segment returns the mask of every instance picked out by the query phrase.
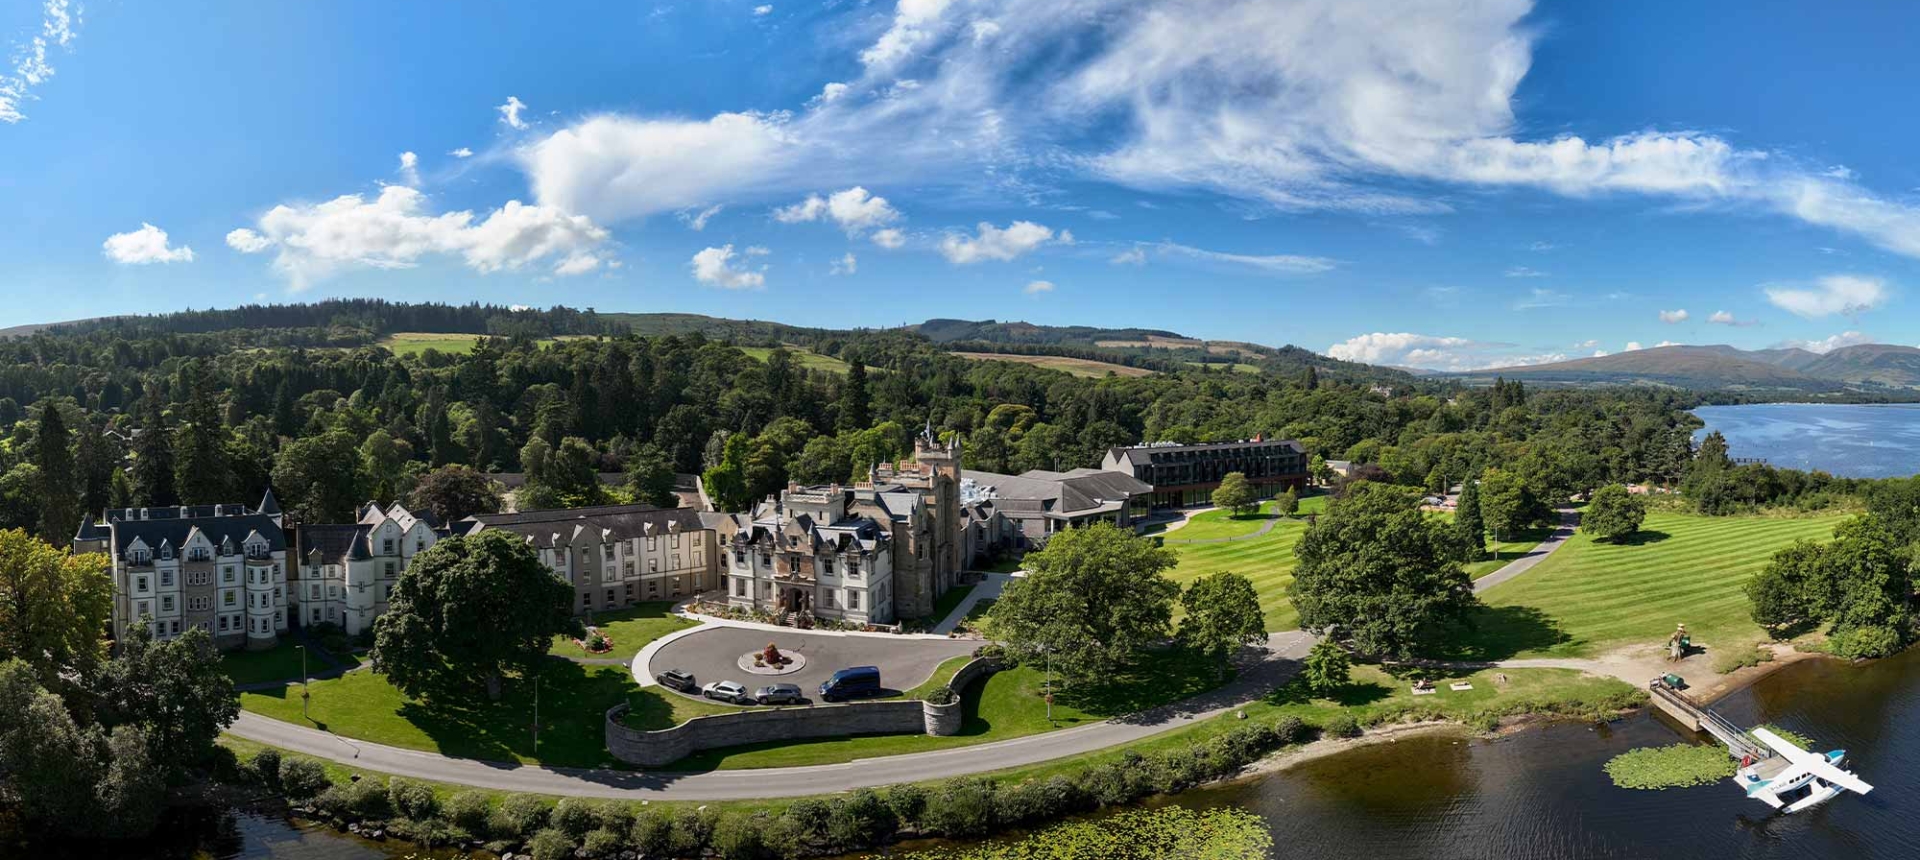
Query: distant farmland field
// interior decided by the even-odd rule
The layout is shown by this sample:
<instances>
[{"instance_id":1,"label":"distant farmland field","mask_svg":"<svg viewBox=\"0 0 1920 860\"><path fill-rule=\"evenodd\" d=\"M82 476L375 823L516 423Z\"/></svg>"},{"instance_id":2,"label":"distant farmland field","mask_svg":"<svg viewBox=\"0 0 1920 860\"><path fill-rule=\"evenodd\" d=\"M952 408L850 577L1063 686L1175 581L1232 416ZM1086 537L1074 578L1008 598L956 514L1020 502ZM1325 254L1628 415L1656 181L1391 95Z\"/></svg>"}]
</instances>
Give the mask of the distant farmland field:
<instances>
[{"instance_id":1,"label":"distant farmland field","mask_svg":"<svg viewBox=\"0 0 1920 860\"><path fill-rule=\"evenodd\" d=\"M402 332L388 335L376 343L399 356L416 355L430 349L449 354L465 354L471 352L483 335L456 333ZM541 339L537 342L544 347L558 340L572 339L579 336L569 335L556 338Z\"/></svg>"},{"instance_id":2,"label":"distant farmland field","mask_svg":"<svg viewBox=\"0 0 1920 860\"><path fill-rule=\"evenodd\" d=\"M1150 370L1111 363L1084 359L1056 356L968 352L956 352L952 354L970 359L992 361L1004 361L1027 364L1058 370L1082 377L1103 377L1110 371L1121 376L1143 376L1152 374Z\"/></svg>"}]
</instances>

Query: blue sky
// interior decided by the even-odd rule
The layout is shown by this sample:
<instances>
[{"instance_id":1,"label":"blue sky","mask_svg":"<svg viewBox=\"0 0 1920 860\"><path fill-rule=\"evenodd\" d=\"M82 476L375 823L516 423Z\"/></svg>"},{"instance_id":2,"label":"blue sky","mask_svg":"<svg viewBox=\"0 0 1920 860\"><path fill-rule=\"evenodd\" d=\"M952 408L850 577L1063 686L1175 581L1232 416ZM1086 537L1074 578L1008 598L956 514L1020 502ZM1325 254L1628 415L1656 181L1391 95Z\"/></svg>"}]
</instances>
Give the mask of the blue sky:
<instances>
[{"instance_id":1,"label":"blue sky","mask_svg":"<svg viewBox=\"0 0 1920 860\"><path fill-rule=\"evenodd\" d=\"M1920 167L1909 157L1920 117L1907 108L1920 59L1902 40L1920 14L1895 5L1462 2L1445 10L1368 0L930 0L811 2L708 0L536 8L526 4L16 2L0 10L0 326L130 312L353 296L690 312L828 326L886 326L937 316L1165 328L1200 337L1294 344L1355 359L1453 369L1576 357L1668 342L1831 346L1854 342L1920 343L1920 319L1905 302L1920 253Z\"/></svg>"}]
</instances>

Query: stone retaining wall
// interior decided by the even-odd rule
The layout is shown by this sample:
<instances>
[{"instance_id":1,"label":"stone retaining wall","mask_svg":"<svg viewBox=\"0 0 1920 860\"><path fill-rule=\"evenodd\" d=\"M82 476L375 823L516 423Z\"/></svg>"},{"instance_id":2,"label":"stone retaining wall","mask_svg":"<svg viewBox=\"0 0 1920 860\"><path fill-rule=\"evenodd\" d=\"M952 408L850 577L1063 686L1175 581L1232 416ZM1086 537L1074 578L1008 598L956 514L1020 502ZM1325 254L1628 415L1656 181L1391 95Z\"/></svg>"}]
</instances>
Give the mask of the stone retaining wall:
<instances>
[{"instance_id":1,"label":"stone retaining wall","mask_svg":"<svg viewBox=\"0 0 1920 860\"><path fill-rule=\"evenodd\" d=\"M912 700L867 702L849 704L747 709L732 713L699 717L668 729L645 731L628 728L619 721L629 708L623 702L605 714L605 740L608 750L619 760L644 767L661 767L703 750L751 743L870 734L924 734L940 736L956 734L962 725L963 703L936 704ZM994 660L974 659L957 671L950 686L957 691L1000 668Z\"/></svg>"}]
</instances>

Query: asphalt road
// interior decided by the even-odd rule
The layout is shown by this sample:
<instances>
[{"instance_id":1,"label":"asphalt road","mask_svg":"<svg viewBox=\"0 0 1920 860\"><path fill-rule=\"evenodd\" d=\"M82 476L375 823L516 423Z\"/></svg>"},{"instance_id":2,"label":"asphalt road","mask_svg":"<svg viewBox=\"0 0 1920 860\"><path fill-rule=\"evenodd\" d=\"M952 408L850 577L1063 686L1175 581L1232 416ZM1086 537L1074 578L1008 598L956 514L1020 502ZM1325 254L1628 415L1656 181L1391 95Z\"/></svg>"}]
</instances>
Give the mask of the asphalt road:
<instances>
[{"instance_id":1,"label":"asphalt road","mask_svg":"<svg viewBox=\"0 0 1920 860\"><path fill-rule=\"evenodd\" d=\"M750 691L772 683L798 684L806 695L817 699L818 686L841 668L872 665L880 667L883 687L897 691L910 689L928 680L940 664L949 659L969 654L981 644L978 640L900 639L866 636L844 636L796 631L769 632L765 630L716 626L669 641L653 655L646 668L655 676L668 669L691 671L700 685L719 680L736 680ZM762 651L770 641L783 652L805 655L806 665L797 672L779 676L757 675L739 669L737 661L742 654Z\"/></svg>"},{"instance_id":2,"label":"asphalt road","mask_svg":"<svg viewBox=\"0 0 1920 860\"><path fill-rule=\"evenodd\" d=\"M240 737L369 770L443 782L519 792L635 800L719 801L802 796L993 771L1086 753L1166 732L1210 718L1252 701L1293 676L1314 639L1302 632L1270 635L1268 653L1252 656L1233 683L1199 697L1129 717L1003 741L916 754L865 759L847 763L806 767L679 773L552 768L454 758L344 739L324 732L243 712L229 731Z\"/></svg>"}]
</instances>

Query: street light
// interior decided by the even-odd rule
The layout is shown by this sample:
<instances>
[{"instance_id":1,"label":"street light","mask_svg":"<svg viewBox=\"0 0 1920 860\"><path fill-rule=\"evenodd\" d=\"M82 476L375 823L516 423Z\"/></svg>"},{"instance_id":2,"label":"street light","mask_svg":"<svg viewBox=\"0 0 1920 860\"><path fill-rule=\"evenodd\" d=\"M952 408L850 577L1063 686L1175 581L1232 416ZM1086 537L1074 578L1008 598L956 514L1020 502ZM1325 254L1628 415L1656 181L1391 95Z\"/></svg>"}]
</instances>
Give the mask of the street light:
<instances>
[{"instance_id":1,"label":"street light","mask_svg":"<svg viewBox=\"0 0 1920 860\"><path fill-rule=\"evenodd\" d=\"M309 712L310 690L307 666L307 650L304 645L296 644L295 648L300 652L302 668L301 672L302 680L303 720L310 721Z\"/></svg>"},{"instance_id":2,"label":"street light","mask_svg":"<svg viewBox=\"0 0 1920 860\"><path fill-rule=\"evenodd\" d=\"M533 744L534 756L538 758L539 730L540 726L539 715L539 700L540 676L536 673L535 682L534 711L534 720L532 729L533 735Z\"/></svg>"},{"instance_id":3,"label":"street light","mask_svg":"<svg viewBox=\"0 0 1920 860\"><path fill-rule=\"evenodd\" d=\"M1053 716L1052 709L1054 696L1052 687L1051 654L1053 649L1051 644L1041 646L1046 658L1046 685L1045 699L1047 720L1053 725Z\"/></svg>"}]
</instances>

